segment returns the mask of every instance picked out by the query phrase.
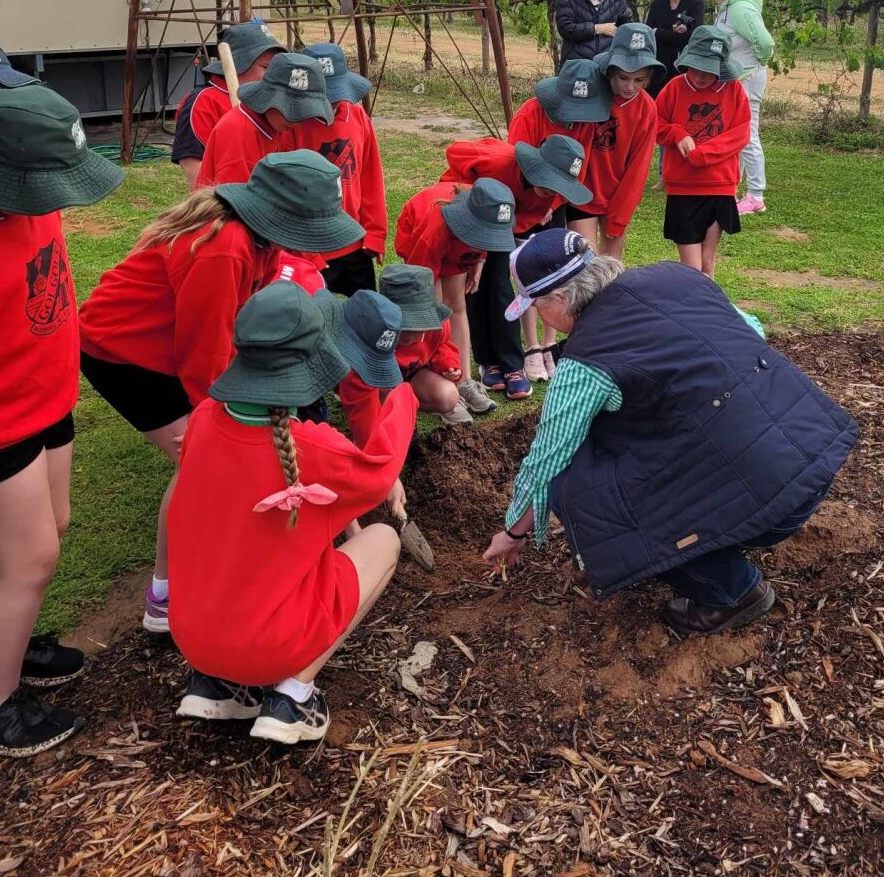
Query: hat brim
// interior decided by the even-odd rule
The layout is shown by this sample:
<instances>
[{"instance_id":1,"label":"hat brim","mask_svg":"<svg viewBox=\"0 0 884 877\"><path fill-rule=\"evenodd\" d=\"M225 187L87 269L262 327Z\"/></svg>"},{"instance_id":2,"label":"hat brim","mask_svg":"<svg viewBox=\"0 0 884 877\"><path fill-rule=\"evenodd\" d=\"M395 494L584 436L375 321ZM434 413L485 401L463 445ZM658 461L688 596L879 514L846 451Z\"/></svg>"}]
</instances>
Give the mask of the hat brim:
<instances>
[{"instance_id":1,"label":"hat brim","mask_svg":"<svg viewBox=\"0 0 884 877\"><path fill-rule=\"evenodd\" d=\"M527 312L534 303L534 299L518 294L516 296L506 309L504 315L506 320L512 322L519 319L523 314Z\"/></svg>"},{"instance_id":2,"label":"hat brim","mask_svg":"<svg viewBox=\"0 0 884 877\"><path fill-rule=\"evenodd\" d=\"M281 212L273 206L249 191L247 183L227 183L215 187L216 194L230 206L241 220L254 232L272 243L289 250L314 253L329 253L357 242L365 237L365 229L342 209L331 215L298 215Z\"/></svg>"},{"instance_id":3,"label":"hat brim","mask_svg":"<svg viewBox=\"0 0 884 877\"><path fill-rule=\"evenodd\" d=\"M441 303L434 303L426 305L403 305L397 302L402 312L402 318L401 331L417 331L421 332L434 331L441 329L444 321L450 317L451 309Z\"/></svg>"},{"instance_id":4,"label":"hat brim","mask_svg":"<svg viewBox=\"0 0 884 877\"><path fill-rule=\"evenodd\" d=\"M373 87L370 80L349 70L346 74L325 77L328 102L335 103L343 101L357 104Z\"/></svg>"},{"instance_id":5,"label":"hat brim","mask_svg":"<svg viewBox=\"0 0 884 877\"><path fill-rule=\"evenodd\" d=\"M470 212L465 198L456 198L455 200L442 206L441 211L446 224L452 233L465 244L480 251L509 252L516 247L512 226L497 225L479 220Z\"/></svg>"},{"instance_id":6,"label":"hat brim","mask_svg":"<svg viewBox=\"0 0 884 877\"><path fill-rule=\"evenodd\" d=\"M249 69L261 55L268 51L285 52L287 48L278 44L270 44L261 46L253 46L248 49L232 53L236 74L241 75ZM202 68L202 74L207 75L224 75L220 60L213 60Z\"/></svg>"},{"instance_id":7,"label":"hat brim","mask_svg":"<svg viewBox=\"0 0 884 877\"><path fill-rule=\"evenodd\" d=\"M546 161L539 149L525 142L518 142L515 146L515 155L521 171L530 185L550 190L565 198L570 204L581 205L590 202L593 197L592 192L575 178Z\"/></svg>"},{"instance_id":8,"label":"hat brim","mask_svg":"<svg viewBox=\"0 0 884 877\"><path fill-rule=\"evenodd\" d=\"M342 303L336 296L327 289L318 289L312 296L322 312L325 322L325 326L331 336L336 337L343 322Z\"/></svg>"},{"instance_id":9,"label":"hat brim","mask_svg":"<svg viewBox=\"0 0 884 877\"><path fill-rule=\"evenodd\" d=\"M549 77L539 81L535 87L535 95L543 108L553 120L562 123L603 122L610 118L611 102L611 95L608 89L604 89L597 95L591 98L574 98L561 95L558 89L557 77Z\"/></svg>"},{"instance_id":10,"label":"hat brim","mask_svg":"<svg viewBox=\"0 0 884 877\"><path fill-rule=\"evenodd\" d=\"M612 66L629 73L633 73L650 68L652 73L651 81L662 79L666 74L666 66L657 60L655 54L647 50L632 53L610 50L597 54L594 59L602 72L606 76Z\"/></svg>"},{"instance_id":11,"label":"hat brim","mask_svg":"<svg viewBox=\"0 0 884 877\"><path fill-rule=\"evenodd\" d=\"M92 151L87 149L85 157L77 167L39 170L27 170L0 164L0 211L25 215L40 215L73 206L86 206L100 201L121 185L125 177L123 169Z\"/></svg>"},{"instance_id":12,"label":"hat brim","mask_svg":"<svg viewBox=\"0 0 884 877\"><path fill-rule=\"evenodd\" d=\"M292 408L309 405L319 399L336 386L350 372L350 366L339 352L328 335L323 332L317 345L309 356L284 368L274 370L258 369L244 361L238 354L228 367L210 387L208 392L211 397L222 402L241 402L267 406Z\"/></svg>"},{"instance_id":13,"label":"hat brim","mask_svg":"<svg viewBox=\"0 0 884 877\"><path fill-rule=\"evenodd\" d=\"M365 344L356 335L352 328L346 321L342 322L334 338L337 348L362 381L370 387L383 388L393 388L402 382L401 372L392 351L386 354L376 351L367 349Z\"/></svg>"},{"instance_id":14,"label":"hat brim","mask_svg":"<svg viewBox=\"0 0 884 877\"><path fill-rule=\"evenodd\" d=\"M7 65L0 65L0 86L11 89L34 84L40 84L40 80L34 77L19 71Z\"/></svg>"},{"instance_id":15,"label":"hat brim","mask_svg":"<svg viewBox=\"0 0 884 877\"><path fill-rule=\"evenodd\" d=\"M722 82L738 80L744 73L742 66L728 59L723 61L718 57L711 57L707 55L701 55L687 49L675 59L674 66L680 73L687 69L693 69L714 75Z\"/></svg>"},{"instance_id":16,"label":"hat brim","mask_svg":"<svg viewBox=\"0 0 884 877\"><path fill-rule=\"evenodd\" d=\"M241 102L257 113L265 113L271 108L279 111L288 122L296 122L314 118L320 119L328 125L334 120L334 113L328 99L314 94L298 95L294 90L271 85L262 80L260 81L247 83L239 87L238 96Z\"/></svg>"}]
</instances>

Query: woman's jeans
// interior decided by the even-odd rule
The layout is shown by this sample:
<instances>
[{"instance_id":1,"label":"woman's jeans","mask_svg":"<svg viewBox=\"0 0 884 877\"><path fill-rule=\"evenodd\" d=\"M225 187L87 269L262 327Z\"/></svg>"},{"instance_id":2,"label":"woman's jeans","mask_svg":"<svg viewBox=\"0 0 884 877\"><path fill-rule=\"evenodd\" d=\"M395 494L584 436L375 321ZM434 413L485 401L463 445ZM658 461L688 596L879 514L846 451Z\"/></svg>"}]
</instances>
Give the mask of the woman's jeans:
<instances>
[{"instance_id":1,"label":"woman's jeans","mask_svg":"<svg viewBox=\"0 0 884 877\"><path fill-rule=\"evenodd\" d=\"M751 111L750 141L740 154L741 170L746 180L748 194L761 198L766 190L765 158L760 138L759 126L762 100L766 88L768 75L766 66L760 65L755 67L749 77L741 81L748 97Z\"/></svg>"}]
</instances>

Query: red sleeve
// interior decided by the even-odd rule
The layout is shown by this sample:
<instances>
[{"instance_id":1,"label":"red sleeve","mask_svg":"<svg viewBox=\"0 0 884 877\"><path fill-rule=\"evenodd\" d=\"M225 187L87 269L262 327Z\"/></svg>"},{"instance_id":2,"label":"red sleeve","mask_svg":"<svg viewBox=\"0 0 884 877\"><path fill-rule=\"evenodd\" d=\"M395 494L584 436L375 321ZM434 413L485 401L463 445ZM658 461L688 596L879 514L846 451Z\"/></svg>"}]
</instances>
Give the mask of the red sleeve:
<instances>
[{"instance_id":1,"label":"red sleeve","mask_svg":"<svg viewBox=\"0 0 884 877\"><path fill-rule=\"evenodd\" d=\"M380 391L376 388L367 386L352 369L339 385L338 394L354 443L361 448L365 447L380 417L381 410Z\"/></svg>"},{"instance_id":2,"label":"red sleeve","mask_svg":"<svg viewBox=\"0 0 884 877\"><path fill-rule=\"evenodd\" d=\"M216 89L206 88L199 93L191 109L190 120L191 127L194 133L203 144L207 144L212 131L223 116L231 107L228 96Z\"/></svg>"},{"instance_id":3,"label":"red sleeve","mask_svg":"<svg viewBox=\"0 0 884 877\"><path fill-rule=\"evenodd\" d=\"M669 145L673 146L689 135L686 129L681 125L677 124L672 121L677 101L678 90L680 86L679 76L664 85L657 98L656 103L658 119L656 142L661 145Z\"/></svg>"},{"instance_id":4,"label":"red sleeve","mask_svg":"<svg viewBox=\"0 0 884 877\"><path fill-rule=\"evenodd\" d=\"M439 336L437 347L430 357L428 365L431 370L440 374L452 369L460 369L460 359L459 350L453 342L451 335L450 321L445 319L439 332Z\"/></svg>"},{"instance_id":5,"label":"red sleeve","mask_svg":"<svg viewBox=\"0 0 884 877\"><path fill-rule=\"evenodd\" d=\"M657 119L653 103L648 102L634 131L626 164L625 173L609 197L606 218L605 233L614 236L620 236L625 232L634 212L642 198L649 171L654 148Z\"/></svg>"},{"instance_id":6,"label":"red sleeve","mask_svg":"<svg viewBox=\"0 0 884 877\"><path fill-rule=\"evenodd\" d=\"M720 134L702 142L686 156L692 166L701 167L721 162L735 156L749 143L751 112L745 89L738 83L733 83L736 87L731 90L730 112L731 124Z\"/></svg>"},{"instance_id":7,"label":"red sleeve","mask_svg":"<svg viewBox=\"0 0 884 877\"><path fill-rule=\"evenodd\" d=\"M508 128L507 139L509 143L514 144L521 142L526 142L534 146L539 146L535 141L535 132L531 129L530 122L530 115L526 108L526 104L523 104L516 112Z\"/></svg>"},{"instance_id":8,"label":"red sleeve","mask_svg":"<svg viewBox=\"0 0 884 877\"><path fill-rule=\"evenodd\" d=\"M198 249L197 256L176 290L175 313L175 357L177 374L192 404L196 405L207 396L208 387L228 365L234 353L233 336L235 318L239 308L251 290L254 280L249 265L242 260L219 254L210 254L200 259Z\"/></svg>"},{"instance_id":9,"label":"red sleeve","mask_svg":"<svg viewBox=\"0 0 884 877\"><path fill-rule=\"evenodd\" d=\"M360 174L361 197L359 221L366 231L362 244L363 249L384 255L388 226L388 220L383 172L377 137L369 117L363 111L364 145Z\"/></svg>"},{"instance_id":10,"label":"red sleeve","mask_svg":"<svg viewBox=\"0 0 884 877\"><path fill-rule=\"evenodd\" d=\"M433 271L434 279L438 279L445 255L446 241L437 239L441 236L436 234L430 224L435 225L433 217L429 217L428 221L417 228L402 223L403 215L397 228L397 232L395 245L397 254L407 264L425 267Z\"/></svg>"}]
</instances>

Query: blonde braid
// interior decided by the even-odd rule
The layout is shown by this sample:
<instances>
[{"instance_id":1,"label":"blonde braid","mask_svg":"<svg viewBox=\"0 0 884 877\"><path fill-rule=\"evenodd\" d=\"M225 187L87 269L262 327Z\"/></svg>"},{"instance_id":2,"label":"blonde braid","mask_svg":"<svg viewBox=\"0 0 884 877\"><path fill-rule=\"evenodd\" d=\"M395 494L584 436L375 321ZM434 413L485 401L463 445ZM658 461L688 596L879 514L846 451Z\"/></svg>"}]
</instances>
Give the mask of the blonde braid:
<instances>
[{"instance_id":1,"label":"blonde braid","mask_svg":"<svg viewBox=\"0 0 884 877\"><path fill-rule=\"evenodd\" d=\"M297 449L291 433L289 409L282 407L270 407L269 413L273 434L273 440L281 466L283 470L287 486L291 486L299 482L299 472L297 462ZM297 509L292 509L289 517L288 526L293 526L297 518Z\"/></svg>"}]
</instances>

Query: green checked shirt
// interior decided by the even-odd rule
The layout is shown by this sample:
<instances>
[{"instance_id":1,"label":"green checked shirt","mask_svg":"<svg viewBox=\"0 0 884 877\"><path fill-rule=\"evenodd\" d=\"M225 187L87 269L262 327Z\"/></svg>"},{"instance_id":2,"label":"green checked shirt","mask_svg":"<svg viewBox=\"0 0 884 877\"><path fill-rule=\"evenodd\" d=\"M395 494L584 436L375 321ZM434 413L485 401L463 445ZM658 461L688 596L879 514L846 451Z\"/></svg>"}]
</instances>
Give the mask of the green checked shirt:
<instances>
[{"instance_id":1,"label":"green checked shirt","mask_svg":"<svg viewBox=\"0 0 884 877\"><path fill-rule=\"evenodd\" d=\"M620 389L609 375L600 369L569 359L563 359L558 365L545 398L537 431L528 454L522 462L514 483L513 498L506 514L505 525L510 530L528 508L533 505L536 543L540 545L545 541L548 529L548 491L551 480L567 467L586 438L593 419L601 411L617 412L624 403ZM736 309L751 327L764 338L765 334L761 323L756 317Z\"/></svg>"}]
</instances>

